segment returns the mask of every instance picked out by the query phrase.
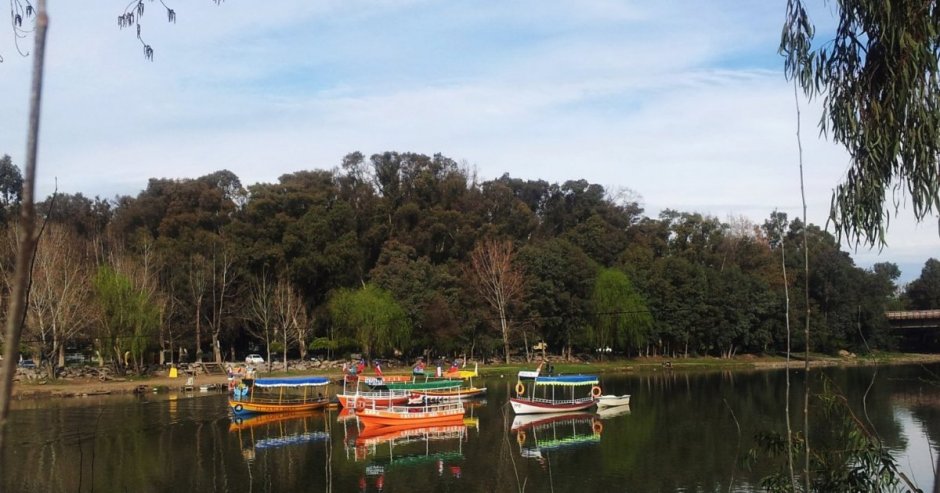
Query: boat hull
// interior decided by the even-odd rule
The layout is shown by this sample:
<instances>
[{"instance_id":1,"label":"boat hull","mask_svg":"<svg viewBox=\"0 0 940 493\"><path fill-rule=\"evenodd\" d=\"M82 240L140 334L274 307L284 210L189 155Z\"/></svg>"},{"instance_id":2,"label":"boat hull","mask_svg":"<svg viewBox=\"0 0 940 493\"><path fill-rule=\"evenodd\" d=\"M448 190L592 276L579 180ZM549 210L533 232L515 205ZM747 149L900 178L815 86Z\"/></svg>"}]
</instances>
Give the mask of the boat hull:
<instances>
[{"instance_id":1,"label":"boat hull","mask_svg":"<svg viewBox=\"0 0 940 493\"><path fill-rule=\"evenodd\" d=\"M397 426L402 425L417 426L451 424L462 424L465 411L462 406L436 410L427 410L420 408L397 407L388 409L377 409L367 408L356 412L360 423L367 427L374 426Z\"/></svg>"},{"instance_id":2,"label":"boat hull","mask_svg":"<svg viewBox=\"0 0 940 493\"><path fill-rule=\"evenodd\" d=\"M613 395L601 395L597 400L597 406L600 408L609 407L624 406L630 404L630 395L623 395L619 396Z\"/></svg>"},{"instance_id":3,"label":"boat hull","mask_svg":"<svg viewBox=\"0 0 940 493\"><path fill-rule=\"evenodd\" d=\"M377 395L353 394L337 394L337 398L343 408L354 409L358 406L363 407L387 407L406 403L408 399L408 395L387 395L381 396Z\"/></svg>"},{"instance_id":4,"label":"boat hull","mask_svg":"<svg viewBox=\"0 0 940 493\"><path fill-rule=\"evenodd\" d=\"M270 413L299 412L309 411L323 408L328 405L328 400L309 401L304 403L281 403L283 404L230 400L229 401L229 407L234 414L239 415Z\"/></svg>"},{"instance_id":5,"label":"boat hull","mask_svg":"<svg viewBox=\"0 0 940 493\"><path fill-rule=\"evenodd\" d=\"M414 394L424 395L428 397L435 398L471 398L485 395L486 391L486 388L479 388L473 387L471 388L462 388L454 390L442 390L420 391L415 391Z\"/></svg>"},{"instance_id":6,"label":"boat hull","mask_svg":"<svg viewBox=\"0 0 940 493\"><path fill-rule=\"evenodd\" d=\"M514 398L510 398L511 406L516 414L555 413L584 410L589 408L595 405L595 399L588 399L579 401L559 403L526 399Z\"/></svg>"}]
</instances>

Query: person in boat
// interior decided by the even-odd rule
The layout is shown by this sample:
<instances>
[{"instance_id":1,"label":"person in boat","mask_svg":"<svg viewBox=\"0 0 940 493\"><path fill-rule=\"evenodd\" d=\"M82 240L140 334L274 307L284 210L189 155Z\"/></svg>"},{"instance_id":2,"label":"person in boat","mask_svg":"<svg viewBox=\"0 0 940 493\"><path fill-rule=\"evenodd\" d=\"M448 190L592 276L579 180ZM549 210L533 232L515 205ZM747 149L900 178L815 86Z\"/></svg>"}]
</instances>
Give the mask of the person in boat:
<instances>
[{"instance_id":1,"label":"person in boat","mask_svg":"<svg viewBox=\"0 0 940 493\"><path fill-rule=\"evenodd\" d=\"M454 360L451 365L451 366L448 371L448 373L455 373L459 372L459 366L457 360Z\"/></svg>"},{"instance_id":2,"label":"person in boat","mask_svg":"<svg viewBox=\"0 0 940 493\"><path fill-rule=\"evenodd\" d=\"M424 359L419 359L413 369L413 374L416 375L424 375L425 371L425 364L423 360Z\"/></svg>"}]
</instances>

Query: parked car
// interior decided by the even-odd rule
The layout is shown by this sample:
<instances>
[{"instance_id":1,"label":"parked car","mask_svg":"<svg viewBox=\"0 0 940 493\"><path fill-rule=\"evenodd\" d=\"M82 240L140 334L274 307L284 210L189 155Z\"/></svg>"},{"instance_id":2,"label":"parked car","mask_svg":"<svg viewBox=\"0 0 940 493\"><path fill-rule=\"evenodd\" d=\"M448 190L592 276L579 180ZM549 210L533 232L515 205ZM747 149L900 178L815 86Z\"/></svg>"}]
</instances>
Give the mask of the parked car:
<instances>
[{"instance_id":1,"label":"parked car","mask_svg":"<svg viewBox=\"0 0 940 493\"><path fill-rule=\"evenodd\" d=\"M261 355L257 354L249 354L245 359L245 363L248 364L263 364L265 361L263 357Z\"/></svg>"},{"instance_id":2,"label":"parked car","mask_svg":"<svg viewBox=\"0 0 940 493\"><path fill-rule=\"evenodd\" d=\"M19 367L32 369L36 368L36 366L35 362L31 359L22 359L18 364Z\"/></svg>"}]
</instances>

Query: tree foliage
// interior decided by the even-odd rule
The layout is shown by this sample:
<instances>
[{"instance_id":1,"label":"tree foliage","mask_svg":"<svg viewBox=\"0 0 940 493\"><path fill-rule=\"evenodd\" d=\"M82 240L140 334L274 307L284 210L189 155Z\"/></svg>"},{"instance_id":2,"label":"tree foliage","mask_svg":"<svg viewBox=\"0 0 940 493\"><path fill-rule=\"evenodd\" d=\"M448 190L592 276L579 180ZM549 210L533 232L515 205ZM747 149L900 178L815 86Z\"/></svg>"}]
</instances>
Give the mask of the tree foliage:
<instances>
[{"instance_id":1,"label":"tree foliage","mask_svg":"<svg viewBox=\"0 0 940 493\"><path fill-rule=\"evenodd\" d=\"M329 300L329 311L333 322L339 329L340 335L356 339L366 356L387 355L393 349L401 348L409 340L411 329L406 313L394 299L391 293L370 283L357 290L343 288L336 292Z\"/></svg>"},{"instance_id":2,"label":"tree foliage","mask_svg":"<svg viewBox=\"0 0 940 493\"><path fill-rule=\"evenodd\" d=\"M836 3L837 26L832 40L817 42L815 27L802 0L788 0L780 50L785 56L785 70L787 77L795 80L808 96L823 96L823 112L819 129L848 150L853 162L843 182L834 190L830 217L839 232L858 242L883 244L892 204L896 211L905 196L909 196L915 217L920 221L934 212L940 213L940 113L940 70L937 65L940 52L940 4L934 0L919 2L895 0L846 0ZM886 205L888 191L892 191L892 202Z\"/></svg>"},{"instance_id":3,"label":"tree foliage","mask_svg":"<svg viewBox=\"0 0 940 493\"><path fill-rule=\"evenodd\" d=\"M637 351L646 344L652 323L652 319L645 302L635 288L627 275L618 269L608 268L600 271L597 277L592 294L594 317L594 323L589 326L588 334L598 348L613 346L628 350L633 349Z\"/></svg>"}]
</instances>

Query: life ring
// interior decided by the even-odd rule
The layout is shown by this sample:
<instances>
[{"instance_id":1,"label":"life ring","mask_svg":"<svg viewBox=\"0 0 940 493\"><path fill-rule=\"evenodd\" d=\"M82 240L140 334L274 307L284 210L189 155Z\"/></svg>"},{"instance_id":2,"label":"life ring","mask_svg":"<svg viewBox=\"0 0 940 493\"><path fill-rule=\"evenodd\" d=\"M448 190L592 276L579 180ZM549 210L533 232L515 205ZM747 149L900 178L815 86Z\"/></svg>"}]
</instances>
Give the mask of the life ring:
<instances>
[{"instance_id":1,"label":"life ring","mask_svg":"<svg viewBox=\"0 0 940 493\"><path fill-rule=\"evenodd\" d=\"M517 395L523 395L525 391L525 387L523 383L521 382L517 382L517 386L516 384L515 389Z\"/></svg>"},{"instance_id":2,"label":"life ring","mask_svg":"<svg viewBox=\"0 0 940 493\"><path fill-rule=\"evenodd\" d=\"M241 404L236 404L233 409L234 409L234 412L238 413L242 412L244 408L243 407Z\"/></svg>"},{"instance_id":3,"label":"life ring","mask_svg":"<svg viewBox=\"0 0 940 493\"><path fill-rule=\"evenodd\" d=\"M522 446L524 443L526 438L526 434L524 430L520 430L517 434L517 441L518 445Z\"/></svg>"},{"instance_id":4,"label":"life ring","mask_svg":"<svg viewBox=\"0 0 940 493\"><path fill-rule=\"evenodd\" d=\"M357 411L361 411L365 409L366 408L366 404L365 400L361 399L357 399L355 404L355 408Z\"/></svg>"},{"instance_id":5,"label":"life ring","mask_svg":"<svg viewBox=\"0 0 940 493\"><path fill-rule=\"evenodd\" d=\"M593 424L592 425L592 429L594 434L601 434L603 430L603 426L602 422L598 420L594 420Z\"/></svg>"},{"instance_id":6,"label":"life ring","mask_svg":"<svg viewBox=\"0 0 940 493\"><path fill-rule=\"evenodd\" d=\"M591 396L595 398L596 398L600 397L602 393L602 389L598 386L593 386L591 389Z\"/></svg>"}]
</instances>

